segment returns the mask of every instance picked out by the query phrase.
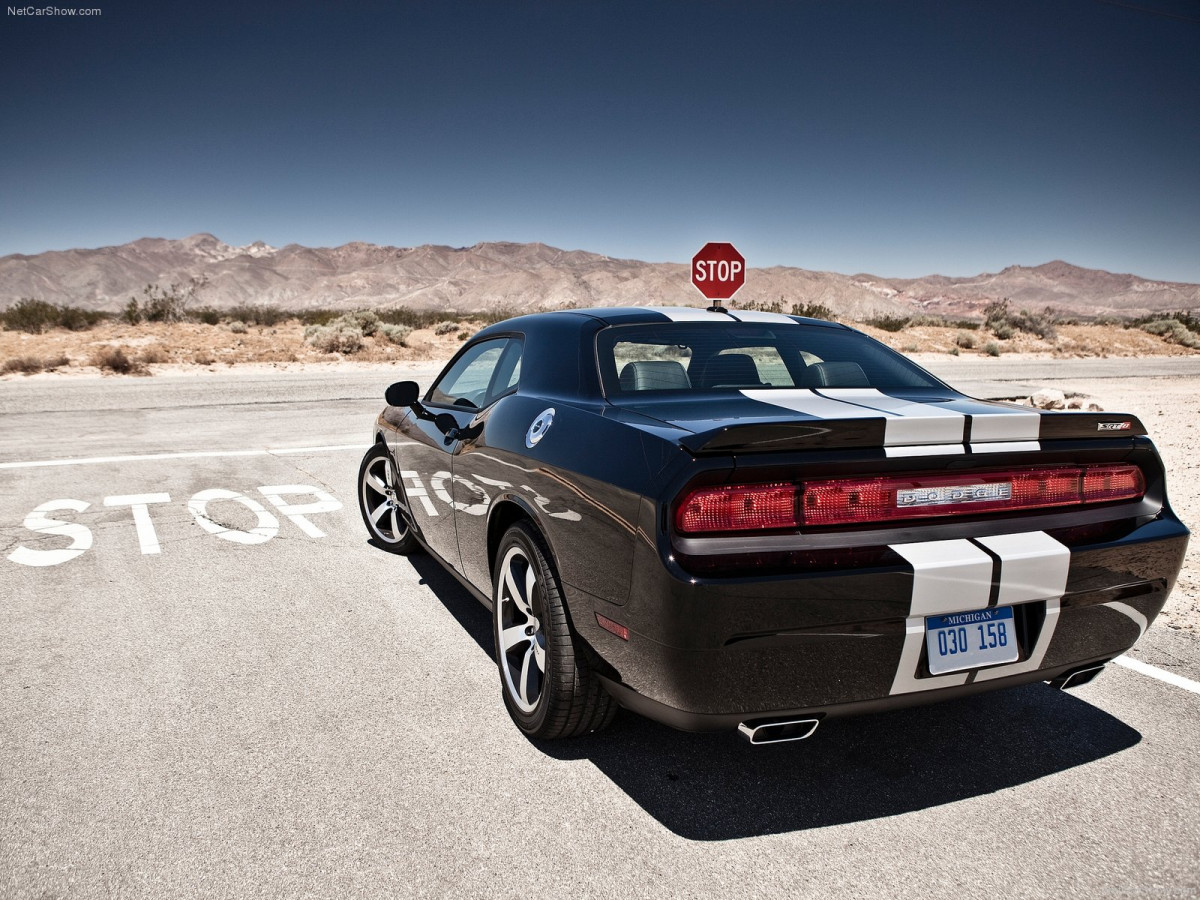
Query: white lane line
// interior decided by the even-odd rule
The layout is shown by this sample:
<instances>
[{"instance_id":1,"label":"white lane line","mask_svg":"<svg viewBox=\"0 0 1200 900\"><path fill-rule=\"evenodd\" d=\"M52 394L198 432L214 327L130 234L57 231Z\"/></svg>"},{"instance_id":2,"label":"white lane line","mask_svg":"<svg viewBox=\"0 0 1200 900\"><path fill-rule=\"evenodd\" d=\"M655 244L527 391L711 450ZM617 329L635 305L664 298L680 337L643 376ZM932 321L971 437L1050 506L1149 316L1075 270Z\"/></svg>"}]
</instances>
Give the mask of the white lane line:
<instances>
[{"instance_id":1,"label":"white lane line","mask_svg":"<svg viewBox=\"0 0 1200 900\"><path fill-rule=\"evenodd\" d=\"M355 450L364 451L369 448L370 444L348 444L317 447L277 448L218 451L200 451L113 456L10 462L0 463L0 469L14 469L148 461L160 460L227 457L270 456L291 454L317 453Z\"/></svg>"},{"instance_id":2,"label":"white lane line","mask_svg":"<svg viewBox=\"0 0 1200 900\"><path fill-rule=\"evenodd\" d=\"M1171 685L1181 688L1194 694L1200 695L1200 682L1195 681L1166 670L1147 664L1139 660L1126 656L1118 656L1113 662L1139 673L1159 680Z\"/></svg>"}]
</instances>

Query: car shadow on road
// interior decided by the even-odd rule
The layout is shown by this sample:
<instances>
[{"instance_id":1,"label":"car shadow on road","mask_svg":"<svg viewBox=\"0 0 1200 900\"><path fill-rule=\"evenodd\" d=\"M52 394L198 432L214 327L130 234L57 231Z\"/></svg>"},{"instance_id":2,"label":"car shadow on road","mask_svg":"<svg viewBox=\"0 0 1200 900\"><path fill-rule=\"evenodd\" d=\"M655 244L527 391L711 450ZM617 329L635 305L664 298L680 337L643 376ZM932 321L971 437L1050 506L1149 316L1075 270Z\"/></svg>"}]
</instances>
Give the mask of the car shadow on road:
<instances>
[{"instance_id":1,"label":"car shadow on road","mask_svg":"<svg viewBox=\"0 0 1200 900\"><path fill-rule=\"evenodd\" d=\"M559 760L587 759L650 815L675 834L696 841L715 841L790 832L898 815L1010 789L1135 747L1142 735L1122 721L1066 692L1036 684L928 706L852 718L827 720L808 741L753 747L733 733L693 734L676 731L624 710L607 732L559 742L530 741L540 752ZM437 563L424 555L409 558L424 582L486 655L494 659L490 618L485 609Z\"/></svg>"}]
</instances>

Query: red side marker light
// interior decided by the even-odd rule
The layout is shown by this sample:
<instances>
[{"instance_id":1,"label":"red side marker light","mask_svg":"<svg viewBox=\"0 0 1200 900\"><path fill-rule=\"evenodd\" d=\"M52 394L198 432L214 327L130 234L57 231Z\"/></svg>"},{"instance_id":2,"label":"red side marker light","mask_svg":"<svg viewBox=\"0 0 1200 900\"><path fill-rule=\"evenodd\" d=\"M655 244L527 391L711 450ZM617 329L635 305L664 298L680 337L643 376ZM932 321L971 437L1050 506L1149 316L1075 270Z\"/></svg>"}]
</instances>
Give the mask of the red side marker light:
<instances>
[{"instance_id":1,"label":"red side marker light","mask_svg":"<svg viewBox=\"0 0 1200 900\"><path fill-rule=\"evenodd\" d=\"M597 623L605 630L626 641L629 639L629 628L618 623L598 613L596 615Z\"/></svg>"}]
</instances>

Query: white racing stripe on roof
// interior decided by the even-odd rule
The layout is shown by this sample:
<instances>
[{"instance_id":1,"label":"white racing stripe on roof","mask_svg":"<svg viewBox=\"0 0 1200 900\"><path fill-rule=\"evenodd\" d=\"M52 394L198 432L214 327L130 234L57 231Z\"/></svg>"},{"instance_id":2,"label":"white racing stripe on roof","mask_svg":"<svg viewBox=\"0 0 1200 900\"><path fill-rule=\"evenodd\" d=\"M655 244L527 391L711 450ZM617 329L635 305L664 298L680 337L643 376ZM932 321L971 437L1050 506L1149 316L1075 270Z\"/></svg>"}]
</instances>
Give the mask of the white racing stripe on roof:
<instances>
[{"instance_id":1,"label":"white racing stripe on roof","mask_svg":"<svg viewBox=\"0 0 1200 900\"><path fill-rule=\"evenodd\" d=\"M752 323L770 323L792 325L798 324L794 320L785 314L779 313L745 310L730 310L730 314L738 321Z\"/></svg>"},{"instance_id":2,"label":"white racing stripe on roof","mask_svg":"<svg viewBox=\"0 0 1200 900\"><path fill-rule=\"evenodd\" d=\"M704 309L685 307L640 307L643 309L661 314L675 322L694 322L731 321L728 315L710 312Z\"/></svg>"},{"instance_id":3,"label":"white racing stripe on roof","mask_svg":"<svg viewBox=\"0 0 1200 900\"><path fill-rule=\"evenodd\" d=\"M887 413L897 418L889 418L886 424L885 446L962 443L964 437L966 417L960 412L931 404L926 404L889 396L876 389L866 388L823 388L818 392L823 396Z\"/></svg>"}]
</instances>

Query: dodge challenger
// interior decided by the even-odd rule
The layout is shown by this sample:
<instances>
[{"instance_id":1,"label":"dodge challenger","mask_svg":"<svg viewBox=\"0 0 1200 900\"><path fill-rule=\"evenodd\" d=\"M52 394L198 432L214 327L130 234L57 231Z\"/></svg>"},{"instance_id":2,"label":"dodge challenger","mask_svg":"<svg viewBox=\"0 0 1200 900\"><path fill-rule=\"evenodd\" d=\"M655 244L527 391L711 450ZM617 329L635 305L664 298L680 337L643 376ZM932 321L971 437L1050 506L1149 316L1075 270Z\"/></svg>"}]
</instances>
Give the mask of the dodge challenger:
<instances>
[{"instance_id":1,"label":"dodge challenger","mask_svg":"<svg viewBox=\"0 0 1200 900\"><path fill-rule=\"evenodd\" d=\"M569 310L518 317L488 327L469 339L424 394L413 381L390 385L357 478L361 514L374 546L396 553L428 551L490 610L502 695L513 721L530 737L575 737L607 726L620 706L685 731L738 730L754 744L806 738L826 719L1042 681L1061 688L1084 683L1137 641L1162 608L1181 566L1189 533L1168 506L1163 465L1140 420L1123 413L1053 412L969 398L868 336L840 324L780 314L667 307Z\"/></svg>"}]
</instances>

